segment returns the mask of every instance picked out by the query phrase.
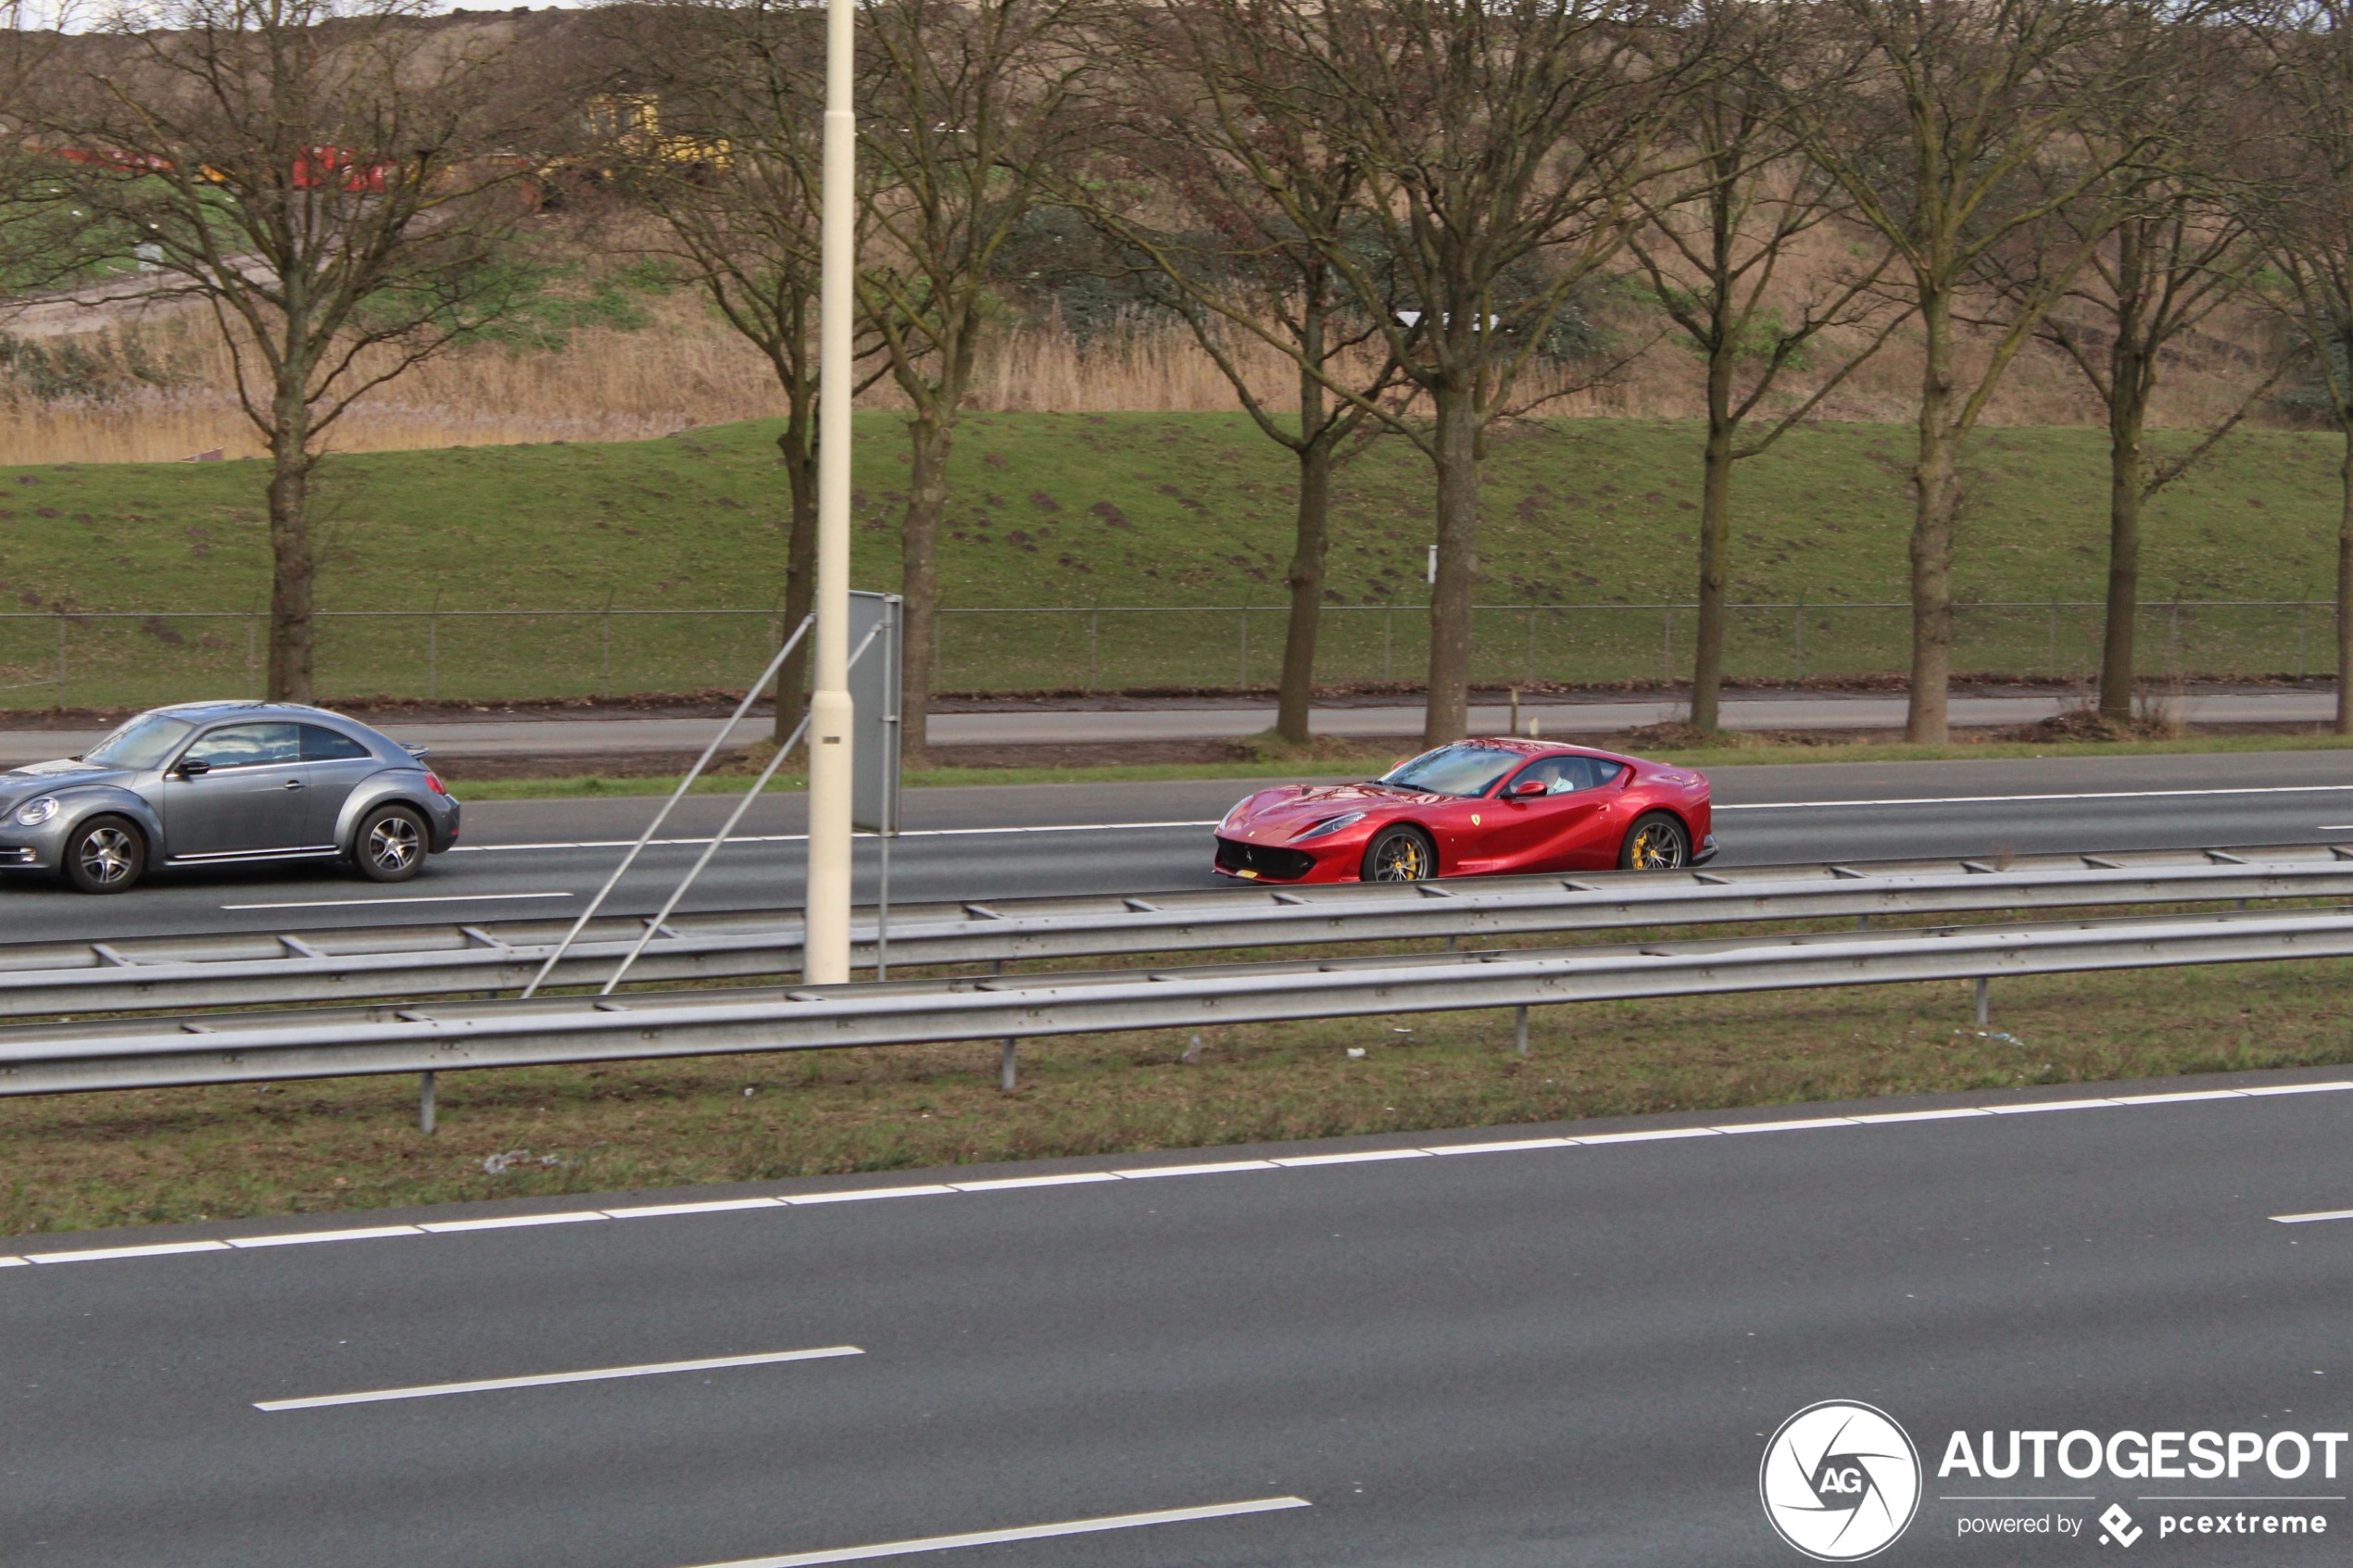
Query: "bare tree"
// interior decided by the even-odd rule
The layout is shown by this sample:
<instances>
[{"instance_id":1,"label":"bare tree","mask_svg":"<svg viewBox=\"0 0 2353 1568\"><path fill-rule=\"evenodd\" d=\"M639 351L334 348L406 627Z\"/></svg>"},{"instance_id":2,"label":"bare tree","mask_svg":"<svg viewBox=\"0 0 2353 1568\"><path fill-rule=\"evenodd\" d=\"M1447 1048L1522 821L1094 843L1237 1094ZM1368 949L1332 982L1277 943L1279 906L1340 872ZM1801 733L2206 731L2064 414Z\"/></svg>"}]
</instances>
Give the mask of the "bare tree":
<instances>
[{"instance_id":1,"label":"bare tree","mask_svg":"<svg viewBox=\"0 0 2353 1568\"><path fill-rule=\"evenodd\" d=\"M1241 407L1263 433L1292 453L1297 468L1290 560L1284 579L1290 600L1275 732L1292 746L1309 744L1334 471L1395 379L1382 332L1335 272L1319 236L1363 235L1363 178L1351 158L1294 122L1244 125L1220 112L1214 82L1230 62L1254 52L1255 33L1237 27L1237 12L1212 6L1176 12L1139 10L1107 36L1103 119L1123 180L1101 180L1088 168L1063 192L1118 245L1158 270L1164 299L1231 385ZM1294 408L1275 408L1258 391L1240 351L1256 343L1275 347L1295 365ZM1260 169L1277 172L1287 193L1278 203L1260 181ZM1293 207L1308 215L1304 226L1289 216Z\"/></svg>"},{"instance_id":2,"label":"bare tree","mask_svg":"<svg viewBox=\"0 0 2353 1568\"><path fill-rule=\"evenodd\" d=\"M61 40L62 17L35 18L22 0L0 2L0 296L55 283L79 269L89 245L84 225L75 220L69 204L57 200L60 189L53 149L46 147L28 109L35 98L35 85L50 68Z\"/></svg>"},{"instance_id":3,"label":"bare tree","mask_svg":"<svg viewBox=\"0 0 2353 1568\"><path fill-rule=\"evenodd\" d=\"M2337 734L2353 734L2353 6L2345 0L2305 0L2293 7L2283 2L2258 30L2266 50L2263 102L2271 132L2244 200L2270 265L2266 289L2302 341L2331 422L2342 438L2336 573Z\"/></svg>"},{"instance_id":4,"label":"bare tree","mask_svg":"<svg viewBox=\"0 0 2353 1568\"><path fill-rule=\"evenodd\" d=\"M937 538L948 495L948 469L954 435L988 330L999 256L1024 219L1043 200L1052 169L1077 158L1080 141L1075 93L1091 60L1082 43L1093 0L873 0L865 11L866 84L860 161L870 238L859 282L860 304L912 408L907 422L912 460L901 532L903 615L902 755L914 761L925 756L937 600Z\"/></svg>"},{"instance_id":5,"label":"bare tree","mask_svg":"<svg viewBox=\"0 0 2353 1568\"><path fill-rule=\"evenodd\" d=\"M1691 723L1712 733L1720 723L1734 466L1765 451L1808 416L1909 317L1873 294L1893 256L1884 246L1856 263L1816 267L1807 283L1792 290L1783 265L1825 223L1844 228L1854 202L1819 167L1805 157L1788 68L1798 54L1820 44L1809 8L1783 2L1758 7L1734 0L1702 0L1671 44L1700 67L1671 135L1689 164L1638 193L1646 220L1628 242L1658 305L1702 363L1705 419ZM1814 391L1751 433L1749 420L1770 405L1787 372L1817 370L1813 356L1848 328L1869 334L1814 380Z\"/></svg>"},{"instance_id":6,"label":"bare tree","mask_svg":"<svg viewBox=\"0 0 2353 1568\"><path fill-rule=\"evenodd\" d=\"M786 416L776 441L788 493L783 621L787 629L799 625L814 604L817 514L819 222L823 101L823 13L793 0L687 0L657 7L614 6L609 14L626 65L598 97L599 115L636 196L661 219L665 238L655 247L686 269L729 326L762 354L777 379ZM806 641L779 672L773 734L779 746L788 740L805 705L810 648Z\"/></svg>"},{"instance_id":7,"label":"bare tree","mask_svg":"<svg viewBox=\"0 0 2353 1568\"><path fill-rule=\"evenodd\" d=\"M1805 93L1807 151L1852 196L1856 216L1882 233L1896 254L1889 273L1918 317L1922 358L1909 556L1912 640L1906 738L1935 744L1948 739L1954 532L1963 495L1959 465L1965 445L2006 372L2074 277L2090 246L2080 244L2048 257L2034 288L2003 304L1978 345L1969 343L1962 310L1990 254L2056 210L2095 192L2111 169L2138 158L2140 145L2108 146L2078 139L2082 118L2099 94L2142 90L2145 59L2102 46L2119 22L2120 0L1835 0L1824 14L1843 34L1814 53L1799 76L1800 86L1831 85L1836 91ZM2040 177L2065 152L2071 172L2056 180Z\"/></svg>"},{"instance_id":8,"label":"bare tree","mask_svg":"<svg viewBox=\"0 0 2353 1568\"><path fill-rule=\"evenodd\" d=\"M498 192L520 166L482 157L499 144L498 30L429 26L419 0L174 0L121 16L107 37L88 41L44 88L43 128L79 151L68 164L78 202L115 232L138 241L141 255L164 279L157 293L197 299L211 310L232 357L241 406L270 451L268 506L272 576L267 687L271 697L306 702L313 696L315 578L310 490L326 434L358 400L453 342L509 304L509 278L488 264L513 215Z\"/></svg>"},{"instance_id":9,"label":"bare tree","mask_svg":"<svg viewBox=\"0 0 2353 1568\"><path fill-rule=\"evenodd\" d=\"M1290 224L1314 238L1428 412L1398 426L1432 462L1436 484L1437 580L1432 596L1425 743L1437 746L1466 732L1483 436L1493 421L1528 409L1515 395L1525 370L1548 351L1579 288L1618 251L1629 221L1630 191L1673 83L1646 35L1660 19L1639 0L1201 0L1200 7L1255 47L1222 57L1207 109L1227 121L1222 135ZM1291 136L1327 147L1360 173L1367 245L1298 198L1283 165L1260 148ZM1346 386L1326 378L1327 390L1365 406Z\"/></svg>"},{"instance_id":10,"label":"bare tree","mask_svg":"<svg viewBox=\"0 0 2353 1568\"><path fill-rule=\"evenodd\" d=\"M2167 9L2125 10L2108 46L2168 61L2169 70L2132 73L2149 82L2148 91L2100 94L2088 102L2057 166L2037 166L2041 182L2072 186L2086 151L2101 176L1987 256L1988 276L2004 302L2024 305L2051 295L2053 266L2073 268L2036 332L2082 372L2105 409L2109 439L2108 565L2099 692L2100 716L2121 724L2133 718L2142 509L2146 502L2208 456L2277 384L2284 360L2185 452L2151 465L2144 443L2152 401L2175 348L2223 308L2244 302L2247 277L2262 255L2234 194L2239 175L2233 150L2246 147L2257 112L2238 33L2201 15Z\"/></svg>"}]
</instances>

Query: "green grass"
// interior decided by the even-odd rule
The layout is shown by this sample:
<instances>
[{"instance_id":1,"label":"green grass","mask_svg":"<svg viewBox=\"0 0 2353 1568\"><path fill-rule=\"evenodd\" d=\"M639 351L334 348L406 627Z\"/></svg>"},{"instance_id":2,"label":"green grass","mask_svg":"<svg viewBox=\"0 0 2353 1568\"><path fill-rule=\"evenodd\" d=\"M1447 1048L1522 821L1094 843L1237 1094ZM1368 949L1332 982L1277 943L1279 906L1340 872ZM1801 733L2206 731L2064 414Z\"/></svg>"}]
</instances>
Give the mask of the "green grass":
<instances>
[{"instance_id":1,"label":"green grass","mask_svg":"<svg viewBox=\"0 0 2353 1568\"><path fill-rule=\"evenodd\" d=\"M2342 1063L2353 1060L2347 1025L2350 960L2001 979L1989 1030L1970 1027L1968 983L1575 1005L1534 1010L1529 1058L1512 1055L1509 1010L1202 1028L1197 1060L1182 1060L1193 1030L1025 1041L1018 1092L999 1093L991 1042L441 1074L439 1135L417 1134L413 1079L391 1078L28 1098L0 1101L0 1135L10 1154L0 1182L0 1235L931 1167L935 1166L1902 1095ZM484 1157L520 1149L532 1158L492 1175Z\"/></svg>"},{"instance_id":2,"label":"green grass","mask_svg":"<svg viewBox=\"0 0 2353 1568\"><path fill-rule=\"evenodd\" d=\"M784 494L766 422L636 443L445 449L333 458L320 477L321 604L335 611L444 611L430 662L423 618L328 621L320 654L328 693L512 697L739 686L774 634L766 613L720 622L678 611L773 608L781 583ZM1290 527L1290 459L1238 416L984 414L964 423L940 556L944 601L952 608L1277 605ZM1880 672L1902 668L1904 614L1840 607L1904 599L1907 432L1893 426L1828 425L1804 430L1741 470L1733 597L1813 608L1735 617L1730 660L1736 674ZM0 604L16 610L252 610L267 595L260 463L0 468ZM1639 606L1690 596L1699 433L1684 421L1548 420L1497 433L1488 467L1481 545L1483 601ZM2149 598L2300 599L2330 594L2335 508L2333 436L2250 431L2151 505L2143 584ZM1956 581L1965 601L2096 599L2104 564L2104 435L2093 429L1988 430L1973 445ZM1067 687L1232 684L1271 680L1280 635L1271 612L1244 636L1234 616L1104 617L1090 643L1088 620L954 619L944 634L942 687ZM1423 657L1424 553L1430 531L1427 463L1391 439L1351 463L1337 484L1331 587L1340 606L1398 608L1330 617L1326 679L1414 678ZM69 623L68 700L94 704L251 689L246 621ZM1691 629L1630 608L1554 621L1491 612L1478 627L1480 679L1620 680L1680 671ZM2278 671L2326 660L2327 624L2247 610L2148 621L2150 667ZM2035 610L1963 614L1957 668L2066 672L2089 666L2097 617ZM858 424L855 583L893 589L905 455L895 415L862 414ZM1 701L52 701L57 627L40 619L0 621ZM601 607L665 614L547 621L453 613Z\"/></svg>"}]
</instances>

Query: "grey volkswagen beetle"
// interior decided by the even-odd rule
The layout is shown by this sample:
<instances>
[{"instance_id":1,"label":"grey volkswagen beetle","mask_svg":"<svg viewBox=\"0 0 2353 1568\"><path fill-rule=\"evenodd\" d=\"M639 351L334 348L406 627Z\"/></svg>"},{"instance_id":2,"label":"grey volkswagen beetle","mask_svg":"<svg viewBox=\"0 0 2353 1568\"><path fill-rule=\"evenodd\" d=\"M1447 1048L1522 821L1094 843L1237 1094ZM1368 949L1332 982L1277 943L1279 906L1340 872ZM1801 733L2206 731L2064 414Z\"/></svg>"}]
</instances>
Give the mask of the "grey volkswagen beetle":
<instances>
[{"instance_id":1,"label":"grey volkswagen beetle","mask_svg":"<svg viewBox=\"0 0 2353 1568\"><path fill-rule=\"evenodd\" d=\"M460 807L421 758L373 730L341 715L298 705L223 700L160 708L136 716L82 756L0 772L0 870L56 871L82 891L108 894L129 889L151 868L317 859L344 860L374 882L400 882L417 875L428 854L448 850L459 835Z\"/></svg>"}]
</instances>

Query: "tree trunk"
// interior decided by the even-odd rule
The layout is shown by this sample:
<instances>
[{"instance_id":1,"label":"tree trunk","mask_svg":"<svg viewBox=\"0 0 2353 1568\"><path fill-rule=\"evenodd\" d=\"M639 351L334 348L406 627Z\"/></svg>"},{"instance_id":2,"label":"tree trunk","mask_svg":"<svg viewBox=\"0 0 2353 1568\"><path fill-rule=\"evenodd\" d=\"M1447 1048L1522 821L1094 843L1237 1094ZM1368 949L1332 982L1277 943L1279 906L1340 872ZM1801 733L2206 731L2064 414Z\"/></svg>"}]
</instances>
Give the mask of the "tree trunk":
<instances>
[{"instance_id":1,"label":"tree trunk","mask_svg":"<svg viewBox=\"0 0 2353 1568\"><path fill-rule=\"evenodd\" d=\"M1700 518L1698 600L1690 721L1695 729L1712 733L1720 729L1720 695L1723 676L1730 523L1730 493L1734 468L1733 446L1735 429L1730 411L1732 367L1729 349L1710 364L1707 387L1708 424L1704 453L1703 498Z\"/></svg>"},{"instance_id":2,"label":"tree trunk","mask_svg":"<svg viewBox=\"0 0 2353 1568\"><path fill-rule=\"evenodd\" d=\"M2336 638L2338 695L2334 730L2337 734L2353 734L2353 693L2347 690L2353 677L2353 408L2339 410L2345 446L2340 465L2340 515L2337 560L2337 593Z\"/></svg>"},{"instance_id":3,"label":"tree trunk","mask_svg":"<svg viewBox=\"0 0 2353 1568\"><path fill-rule=\"evenodd\" d=\"M315 460L308 449L308 408L297 396L280 398L271 436L271 475L267 493L272 572L267 684L270 700L309 705L314 699L315 624L313 620L315 572L306 509L308 484Z\"/></svg>"},{"instance_id":4,"label":"tree trunk","mask_svg":"<svg viewBox=\"0 0 2353 1568\"><path fill-rule=\"evenodd\" d=\"M912 452L910 489L902 527L903 655L901 697L902 760L919 766L927 757L927 698L932 687L937 606L937 540L948 496L948 467L953 437L952 425L944 416L919 412L908 420Z\"/></svg>"},{"instance_id":5,"label":"tree trunk","mask_svg":"<svg viewBox=\"0 0 2353 1568\"><path fill-rule=\"evenodd\" d=\"M1478 574L1476 546L1478 494L1477 408L1471 391L1460 388L1441 388L1434 393L1436 421L1433 459L1436 470L1438 564L1430 608L1430 638L1424 745L1435 746L1464 738L1467 728L1467 692L1472 645L1472 596Z\"/></svg>"},{"instance_id":6,"label":"tree trunk","mask_svg":"<svg viewBox=\"0 0 2353 1568\"><path fill-rule=\"evenodd\" d=\"M1304 746L1311 741L1311 713L1328 529L1328 504L1332 460L1331 444L1319 433L1298 451L1299 471L1294 551L1286 582L1290 596L1278 696L1277 733L1285 742Z\"/></svg>"},{"instance_id":7,"label":"tree trunk","mask_svg":"<svg viewBox=\"0 0 2353 1568\"><path fill-rule=\"evenodd\" d=\"M1916 514L1909 547L1913 636L1906 738L1916 744L1944 744L1949 738L1948 702L1952 616L1950 577L1953 528L1960 499L1957 456L1960 434L1955 424L1955 354L1949 297L1932 294L1922 301L1924 363L1915 479Z\"/></svg>"},{"instance_id":8,"label":"tree trunk","mask_svg":"<svg viewBox=\"0 0 2353 1568\"><path fill-rule=\"evenodd\" d=\"M777 441L788 484L789 516L782 631L787 638L811 612L814 602L817 542L817 470L814 416L796 406ZM778 671L773 735L775 745L785 745L805 710L814 630Z\"/></svg>"},{"instance_id":9,"label":"tree trunk","mask_svg":"<svg viewBox=\"0 0 2353 1568\"><path fill-rule=\"evenodd\" d=\"M2110 547L2099 697L2100 717L2121 724L2133 721L2135 670L2134 637L2137 618L2140 516L2143 497L2143 440L2146 404L2135 345L2128 345L2120 337L2114 353L2109 413L2110 437Z\"/></svg>"}]
</instances>

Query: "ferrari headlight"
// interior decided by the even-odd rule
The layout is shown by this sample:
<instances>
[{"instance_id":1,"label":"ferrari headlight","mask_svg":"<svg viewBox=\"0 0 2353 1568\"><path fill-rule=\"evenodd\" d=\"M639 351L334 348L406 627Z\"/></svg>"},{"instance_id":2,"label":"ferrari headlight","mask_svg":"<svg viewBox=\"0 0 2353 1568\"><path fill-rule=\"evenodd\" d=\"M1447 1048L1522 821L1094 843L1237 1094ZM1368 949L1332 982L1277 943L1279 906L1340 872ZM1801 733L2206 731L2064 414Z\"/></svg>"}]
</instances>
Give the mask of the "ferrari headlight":
<instances>
[{"instance_id":1,"label":"ferrari headlight","mask_svg":"<svg viewBox=\"0 0 2353 1568\"><path fill-rule=\"evenodd\" d=\"M1246 797L1230 808L1219 824L1220 829L1229 828L1235 825L1236 821L1252 797Z\"/></svg>"},{"instance_id":2,"label":"ferrari headlight","mask_svg":"<svg viewBox=\"0 0 2353 1568\"><path fill-rule=\"evenodd\" d=\"M56 797L44 796L27 802L17 809L13 818L19 824L26 826L38 826L51 820L60 809L60 803Z\"/></svg>"},{"instance_id":3,"label":"ferrari headlight","mask_svg":"<svg viewBox=\"0 0 2353 1568\"><path fill-rule=\"evenodd\" d=\"M1359 811L1340 815L1325 821L1296 835L1291 842L1299 842L1323 836L1336 833L1363 820L1366 813Z\"/></svg>"}]
</instances>

